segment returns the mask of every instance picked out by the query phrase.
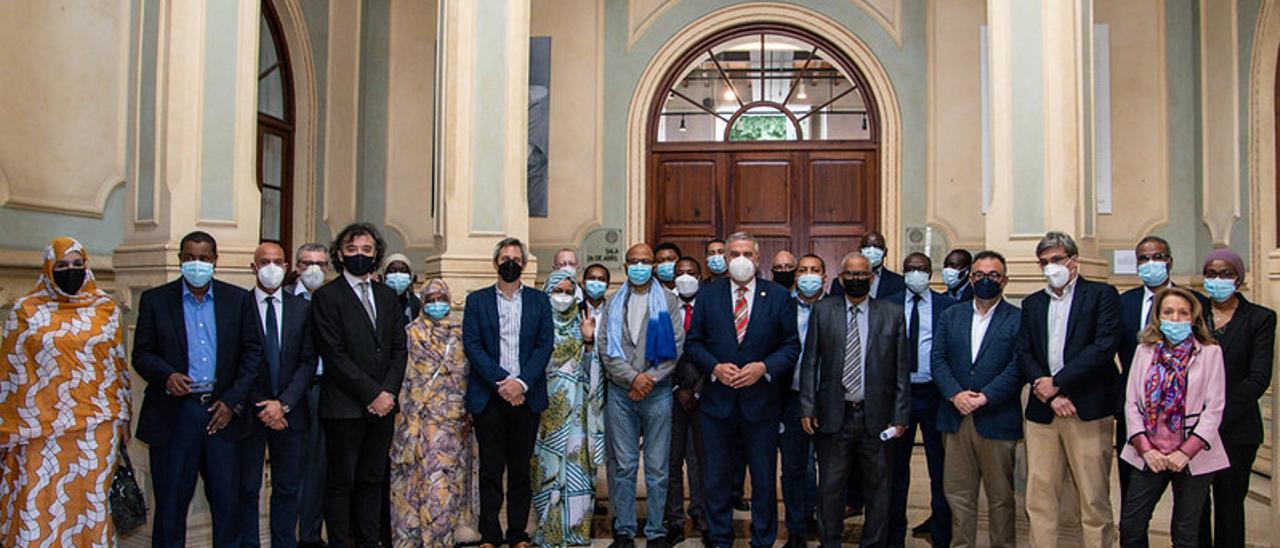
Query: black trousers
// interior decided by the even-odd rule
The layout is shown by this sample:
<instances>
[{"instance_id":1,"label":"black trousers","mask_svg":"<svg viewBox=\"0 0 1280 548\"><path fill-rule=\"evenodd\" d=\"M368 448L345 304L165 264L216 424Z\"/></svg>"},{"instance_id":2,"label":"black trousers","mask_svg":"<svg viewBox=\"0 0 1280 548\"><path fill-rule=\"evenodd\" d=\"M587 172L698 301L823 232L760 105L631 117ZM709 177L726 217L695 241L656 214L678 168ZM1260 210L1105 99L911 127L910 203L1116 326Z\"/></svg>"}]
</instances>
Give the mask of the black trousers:
<instances>
[{"instance_id":1,"label":"black trousers","mask_svg":"<svg viewBox=\"0 0 1280 548\"><path fill-rule=\"evenodd\" d=\"M1251 468L1256 456L1259 446L1231 444L1223 443L1231 466L1215 474L1211 487L1212 501L1206 500L1200 521L1199 542L1200 547L1236 548L1245 546L1245 499L1249 490L1249 483L1252 473Z\"/></svg>"},{"instance_id":2,"label":"black trousers","mask_svg":"<svg viewBox=\"0 0 1280 548\"><path fill-rule=\"evenodd\" d=\"M841 430L830 434L818 434L815 438L818 460L820 496L819 511L821 518L821 546L831 548L840 547L843 530L844 511L850 474L860 473L865 505L865 519L860 542L861 547L882 547L887 545L888 511L890 500L890 473L888 461L888 444L879 440L877 431L866 428L863 410L846 404Z\"/></svg>"},{"instance_id":3,"label":"black trousers","mask_svg":"<svg viewBox=\"0 0 1280 548\"><path fill-rule=\"evenodd\" d=\"M1130 479L1138 470L1123 459L1119 458L1128 442L1128 437L1126 419L1122 413L1116 417L1115 435L1116 434L1115 452L1118 471L1119 484L1122 504L1125 499L1129 485Z\"/></svg>"},{"instance_id":4,"label":"black trousers","mask_svg":"<svg viewBox=\"0 0 1280 548\"><path fill-rule=\"evenodd\" d=\"M1198 541L1199 516L1203 508L1210 484L1213 480L1213 474L1193 476L1188 471L1155 473L1147 470L1139 470L1135 468L1130 475L1128 488L1121 507L1120 532L1120 546L1127 548L1145 548L1149 545L1148 536L1149 524L1154 510L1169 484L1173 483L1174 501L1171 523L1172 545L1176 548L1194 548Z\"/></svg>"},{"instance_id":5,"label":"black trousers","mask_svg":"<svg viewBox=\"0 0 1280 548\"><path fill-rule=\"evenodd\" d=\"M668 486L664 523L670 531L683 530L686 513L702 527L706 527L705 512L703 508L706 488L701 467L706 460L702 439L701 425L696 408L692 413L686 412L677 399L673 398L673 424L671 432L671 444L669 457ZM687 469L691 494L687 513L684 504L685 470Z\"/></svg>"},{"instance_id":6,"label":"black trousers","mask_svg":"<svg viewBox=\"0 0 1280 548\"><path fill-rule=\"evenodd\" d=\"M382 486L386 472L387 460L394 431L394 414L383 417L372 417L357 419L325 419L327 468L325 507L325 521L329 546L344 547L353 539L355 546L379 546L383 491Z\"/></svg>"},{"instance_id":7,"label":"black trousers","mask_svg":"<svg viewBox=\"0 0 1280 548\"><path fill-rule=\"evenodd\" d=\"M539 425L539 416L526 405L514 407L495 394L482 412L474 417L475 431L479 449L480 509L479 531L482 543L509 544L531 540L526 531L530 511L532 495L530 473L532 455ZM503 482L504 472L507 479L507 530L504 538L499 517L504 498Z\"/></svg>"}]
</instances>

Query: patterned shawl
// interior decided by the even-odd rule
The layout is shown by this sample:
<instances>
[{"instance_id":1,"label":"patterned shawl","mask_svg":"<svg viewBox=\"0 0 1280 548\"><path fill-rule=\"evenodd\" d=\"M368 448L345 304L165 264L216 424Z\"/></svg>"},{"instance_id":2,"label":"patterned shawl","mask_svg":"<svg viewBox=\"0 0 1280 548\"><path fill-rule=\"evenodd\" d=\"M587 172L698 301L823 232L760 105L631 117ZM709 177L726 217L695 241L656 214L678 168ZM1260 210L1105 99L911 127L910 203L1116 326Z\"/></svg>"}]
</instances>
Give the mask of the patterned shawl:
<instances>
[{"instance_id":1,"label":"patterned shawl","mask_svg":"<svg viewBox=\"0 0 1280 548\"><path fill-rule=\"evenodd\" d=\"M428 300L442 294L449 300L451 294L447 285L443 280L437 278L427 281L421 294L424 305L419 315L408 325L409 357L410 367L406 374L413 373L424 378L414 379L416 388L427 390L434 388L439 384L439 377L448 375L454 368L467 366L462 352L461 325L450 316L437 320L427 315L425 304ZM406 378L405 386L410 384Z\"/></svg>"},{"instance_id":2,"label":"patterned shawl","mask_svg":"<svg viewBox=\"0 0 1280 548\"><path fill-rule=\"evenodd\" d=\"M597 353L583 354L584 346L581 330L580 306L571 306L563 312L552 311L555 339L552 356L547 368L548 372L559 370L569 362L586 361L587 368L578 368L583 372L578 382L586 393L588 446L593 464L603 466L605 441L603 411L605 383L602 364L599 363ZM549 296L557 285L566 280L577 285L569 273L558 270L551 273L545 283L543 289Z\"/></svg>"},{"instance_id":3,"label":"patterned shawl","mask_svg":"<svg viewBox=\"0 0 1280 548\"><path fill-rule=\"evenodd\" d=\"M62 292L52 280L55 262L72 252L78 252L88 261L88 254L80 243L71 238L59 237L44 250L42 273L35 288L15 303L0 338L0 443L0 452L22 444L35 437L54 437L91 428L103 422L129 420L131 411L131 396L119 314L115 303L107 294L97 288L91 271L87 271L85 281L80 291L72 296Z\"/></svg>"},{"instance_id":4,"label":"patterned shawl","mask_svg":"<svg viewBox=\"0 0 1280 548\"><path fill-rule=\"evenodd\" d=\"M1156 344L1152 365L1144 382L1144 391L1145 411L1142 421L1147 431L1155 433L1160 415L1168 416L1168 427L1172 432L1181 433L1184 416L1188 366L1195 346L1194 337L1188 337L1177 345L1170 345L1166 340Z\"/></svg>"}]
</instances>

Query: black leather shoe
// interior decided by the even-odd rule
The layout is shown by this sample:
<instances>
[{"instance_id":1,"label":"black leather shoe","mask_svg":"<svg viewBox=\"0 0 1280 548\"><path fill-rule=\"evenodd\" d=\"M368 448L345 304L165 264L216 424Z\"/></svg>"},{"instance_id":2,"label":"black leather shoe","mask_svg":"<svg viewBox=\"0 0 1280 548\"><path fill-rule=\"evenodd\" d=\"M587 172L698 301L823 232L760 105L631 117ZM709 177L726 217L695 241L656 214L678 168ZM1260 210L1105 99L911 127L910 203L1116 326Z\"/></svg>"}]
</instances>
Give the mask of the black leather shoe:
<instances>
[{"instance_id":1,"label":"black leather shoe","mask_svg":"<svg viewBox=\"0 0 1280 548\"><path fill-rule=\"evenodd\" d=\"M619 536L615 538L614 542L609 545L609 548L634 548L634 541L631 537L625 536Z\"/></svg>"},{"instance_id":2,"label":"black leather shoe","mask_svg":"<svg viewBox=\"0 0 1280 548\"><path fill-rule=\"evenodd\" d=\"M672 545L665 536L661 538L653 539L649 539L646 544L646 548L670 548Z\"/></svg>"},{"instance_id":3,"label":"black leather shoe","mask_svg":"<svg viewBox=\"0 0 1280 548\"><path fill-rule=\"evenodd\" d=\"M932 518L929 518L920 524L912 528L911 531L912 536L918 538L930 538L933 526Z\"/></svg>"},{"instance_id":4,"label":"black leather shoe","mask_svg":"<svg viewBox=\"0 0 1280 548\"><path fill-rule=\"evenodd\" d=\"M805 539L801 536L798 535L794 536L789 536L787 541L783 548L805 548L807 545Z\"/></svg>"},{"instance_id":5,"label":"black leather shoe","mask_svg":"<svg viewBox=\"0 0 1280 548\"><path fill-rule=\"evenodd\" d=\"M684 541L686 537L685 536L682 527L668 527L668 533L665 538L665 540L668 546L675 546ZM652 542L650 542L649 546L653 546Z\"/></svg>"},{"instance_id":6,"label":"black leather shoe","mask_svg":"<svg viewBox=\"0 0 1280 548\"><path fill-rule=\"evenodd\" d=\"M734 510L741 512L750 512L750 504L747 499L743 498L744 499L738 499L734 504Z\"/></svg>"}]
</instances>

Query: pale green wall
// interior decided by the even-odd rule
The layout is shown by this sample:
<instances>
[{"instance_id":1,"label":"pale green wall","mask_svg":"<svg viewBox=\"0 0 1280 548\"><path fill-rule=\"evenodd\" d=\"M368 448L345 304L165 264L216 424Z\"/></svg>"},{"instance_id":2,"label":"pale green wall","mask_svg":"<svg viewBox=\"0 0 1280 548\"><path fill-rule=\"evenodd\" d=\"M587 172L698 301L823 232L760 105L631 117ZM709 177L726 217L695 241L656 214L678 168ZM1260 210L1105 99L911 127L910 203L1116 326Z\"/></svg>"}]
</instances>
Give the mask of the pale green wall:
<instances>
[{"instance_id":1,"label":"pale green wall","mask_svg":"<svg viewBox=\"0 0 1280 548\"><path fill-rule=\"evenodd\" d=\"M364 0L362 12L359 78L359 102L357 156L357 220L371 222L381 227L385 219L385 201L387 146L388 86L390 55L390 0ZM400 249L400 242L391 240L396 236L392 231L382 230L390 249ZM335 232L343 227L333 227Z\"/></svg>"},{"instance_id":2,"label":"pale green wall","mask_svg":"<svg viewBox=\"0 0 1280 548\"><path fill-rule=\"evenodd\" d=\"M1012 105L1013 187L1011 192L1014 210L1013 229L1014 233L1031 234L1045 232L1044 154L1045 145L1042 24L1041 3L1020 1L1010 3L1010 19L1012 39L1011 58L1013 78Z\"/></svg>"},{"instance_id":3,"label":"pale green wall","mask_svg":"<svg viewBox=\"0 0 1280 548\"><path fill-rule=\"evenodd\" d=\"M473 176L472 229L479 231L497 231L502 229L506 198L501 190L505 167L502 155L505 132L501 129L508 123L505 117L507 60L505 53L507 49L507 16L508 0L487 0L476 4L475 30L477 34L475 58L476 73L473 91ZM572 119L560 119L551 123L572 123Z\"/></svg>"},{"instance_id":4,"label":"pale green wall","mask_svg":"<svg viewBox=\"0 0 1280 548\"><path fill-rule=\"evenodd\" d=\"M234 169L234 152L236 143L235 88L239 76L236 65L239 11L241 4L237 2L209 2L207 6L205 73L202 112L200 214L203 220L235 221L235 205L233 201Z\"/></svg>"},{"instance_id":5,"label":"pale green wall","mask_svg":"<svg viewBox=\"0 0 1280 548\"><path fill-rule=\"evenodd\" d=\"M314 158L315 188L315 206L317 210L315 226L316 239L323 242L331 238L333 233L323 218L325 161L324 148L326 131L327 95L327 70L329 1L309 0L301 3L311 45L314 68L316 92L316 117L313 121L316 128L316 144Z\"/></svg>"}]
</instances>

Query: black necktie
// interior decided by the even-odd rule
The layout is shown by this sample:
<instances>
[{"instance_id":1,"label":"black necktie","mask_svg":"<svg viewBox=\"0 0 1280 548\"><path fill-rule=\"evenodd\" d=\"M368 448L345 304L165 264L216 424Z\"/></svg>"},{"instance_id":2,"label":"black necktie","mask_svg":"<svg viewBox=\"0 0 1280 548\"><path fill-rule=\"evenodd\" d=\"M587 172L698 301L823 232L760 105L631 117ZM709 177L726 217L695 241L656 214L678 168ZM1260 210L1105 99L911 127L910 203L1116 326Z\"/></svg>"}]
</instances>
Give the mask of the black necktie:
<instances>
[{"instance_id":1,"label":"black necktie","mask_svg":"<svg viewBox=\"0 0 1280 548\"><path fill-rule=\"evenodd\" d=\"M919 324L919 304L922 298L919 294L913 294L911 298L912 302L909 324L909 352L908 361L911 372L916 372L918 368Z\"/></svg>"},{"instance_id":2,"label":"black necktie","mask_svg":"<svg viewBox=\"0 0 1280 548\"><path fill-rule=\"evenodd\" d=\"M279 328L277 324L277 315L275 311L273 296L267 296L266 301L266 339L264 343L264 350L270 376L272 395L278 394L278 388L280 357Z\"/></svg>"}]
</instances>

